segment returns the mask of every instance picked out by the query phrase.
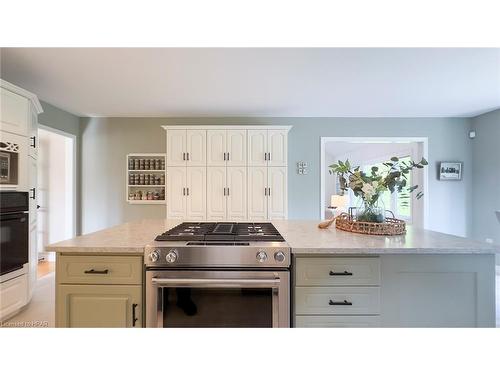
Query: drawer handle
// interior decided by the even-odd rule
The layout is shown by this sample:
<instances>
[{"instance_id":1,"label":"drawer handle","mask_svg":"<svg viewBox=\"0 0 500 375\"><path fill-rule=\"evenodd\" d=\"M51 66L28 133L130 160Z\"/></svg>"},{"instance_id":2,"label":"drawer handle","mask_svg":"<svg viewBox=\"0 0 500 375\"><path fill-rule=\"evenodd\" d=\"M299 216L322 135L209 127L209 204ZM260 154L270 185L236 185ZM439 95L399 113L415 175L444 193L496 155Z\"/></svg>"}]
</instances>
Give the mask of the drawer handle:
<instances>
[{"instance_id":1,"label":"drawer handle","mask_svg":"<svg viewBox=\"0 0 500 375\"><path fill-rule=\"evenodd\" d=\"M353 274L354 273L346 271L342 272L336 272L330 271L329 274L331 276L352 276Z\"/></svg>"},{"instance_id":2,"label":"drawer handle","mask_svg":"<svg viewBox=\"0 0 500 375\"><path fill-rule=\"evenodd\" d=\"M136 316L136 309L138 305L139 304L134 303L133 305L132 303L132 326L135 327L136 323L136 321L139 319Z\"/></svg>"},{"instance_id":3,"label":"drawer handle","mask_svg":"<svg viewBox=\"0 0 500 375\"><path fill-rule=\"evenodd\" d=\"M334 302L333 300L329 300L329 305L334 306L352 306L352 302L345 300L341 302Z\"/></svg>"},{"instance_id":4,"label":"drawer handle","mask_svg":"<svg viewBox=\"0 0 500 375\"><path fill-rule=\"evenodd\" d=\"M85 270L84 273L87 274L108 274L109 272L109 270L107 269L101 271L92 269L88 270Z\"/></svg>"}]
</instances>

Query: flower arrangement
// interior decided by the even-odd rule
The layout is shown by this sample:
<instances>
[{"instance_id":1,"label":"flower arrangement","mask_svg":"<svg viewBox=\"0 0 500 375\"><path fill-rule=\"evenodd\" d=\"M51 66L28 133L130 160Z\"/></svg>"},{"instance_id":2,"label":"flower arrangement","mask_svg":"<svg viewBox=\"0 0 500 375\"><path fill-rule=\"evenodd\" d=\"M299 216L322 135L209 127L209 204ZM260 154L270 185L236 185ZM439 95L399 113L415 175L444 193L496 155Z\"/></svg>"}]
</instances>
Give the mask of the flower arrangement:
<instances>
[{"instance_id":1,"label":"flower arrangement","mask_svg":"<svg viewBox=\"0 0 500 375\"><path fill-rule=\"evenodd\" d=\"M408 174L415 168L420 169L429 164L424 157L420 162L416 163L412 160L408 161L402 161L397 157L392 157L389 161L382 163L388 169L380 172L378 167L374 166L369 173L363 172L358 165L353 168L348 159L344 162L340 161L329 166L329 174L335 173L339 176L340 189L345 192L351 189L356 197L361 198L364 207L357 215L357 221L376 222L383 222L385 219L384 210L379 207L379 199L382 193L386 191L402 193L405 190L412 194L418 187L419 185L407 186ZM417 193L416 198L419 199L424 195L421 191Z\"/></svg>"}]
</instances>

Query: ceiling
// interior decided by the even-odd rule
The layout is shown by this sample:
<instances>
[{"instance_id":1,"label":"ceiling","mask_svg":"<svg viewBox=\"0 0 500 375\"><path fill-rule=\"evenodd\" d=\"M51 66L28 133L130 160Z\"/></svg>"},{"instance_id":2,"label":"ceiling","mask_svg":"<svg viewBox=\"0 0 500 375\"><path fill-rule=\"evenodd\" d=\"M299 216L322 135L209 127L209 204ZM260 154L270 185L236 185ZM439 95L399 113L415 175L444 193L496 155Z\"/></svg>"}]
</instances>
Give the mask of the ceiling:
<instances>
[{"instance_id":1,"label":"ceiling","mask_svg":"<svg viewBox=\"0 0 500 375\"><path fill-rule=\"evenodd\" d=\"M343 49L339 48L303 49L283 48L236 49L206 48L184 49L174 48L4 48L0 51L1 77L38 95L40 99L80 116L123 116L202 117L206 116L339 117L462 117L474 116L500 107L500 49L360 48Z\"/></svg>"}]
</instances>

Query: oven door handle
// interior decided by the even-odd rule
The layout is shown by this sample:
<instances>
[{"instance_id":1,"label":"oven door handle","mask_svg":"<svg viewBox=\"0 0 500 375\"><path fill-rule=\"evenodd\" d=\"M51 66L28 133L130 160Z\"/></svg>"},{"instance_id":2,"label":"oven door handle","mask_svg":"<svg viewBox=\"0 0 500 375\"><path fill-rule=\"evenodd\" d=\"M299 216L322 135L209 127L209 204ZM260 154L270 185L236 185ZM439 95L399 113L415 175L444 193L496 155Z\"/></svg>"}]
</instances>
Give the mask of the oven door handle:
<instances>
[{"instance_id":1,"label":"oven door handle","mask_svg":"<svg viewBox=\"0 0 500 375\"><path fill-rule=\"evenodd\" d=\"M280 279L236 279L214 278L198 279L200 278L157 278L153 277L151 280L152 286L163 287L186 287L209 288L237 287L242 288L276 288L280 286Z\"/></svg>"}]
</instances>

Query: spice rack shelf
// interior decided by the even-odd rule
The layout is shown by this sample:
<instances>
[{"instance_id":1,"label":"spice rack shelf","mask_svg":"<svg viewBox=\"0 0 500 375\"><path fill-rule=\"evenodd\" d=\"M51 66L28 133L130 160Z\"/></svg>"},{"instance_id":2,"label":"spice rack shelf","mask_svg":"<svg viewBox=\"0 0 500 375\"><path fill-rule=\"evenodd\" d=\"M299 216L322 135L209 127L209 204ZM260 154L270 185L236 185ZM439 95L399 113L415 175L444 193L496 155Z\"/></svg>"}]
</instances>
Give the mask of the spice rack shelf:
<instances>
[{"instance_id":1,"label":"spice rack shelf","mask_svg":"<svg viewBox=\"0 0 500 375\"><path fill-rule=\"evenodd\" d=\"M166 154L160 153L135 153L133 154L128 154L126 160L126 201L130 204L165 204L166 180Z\"/></svg>"}]
</instances>

